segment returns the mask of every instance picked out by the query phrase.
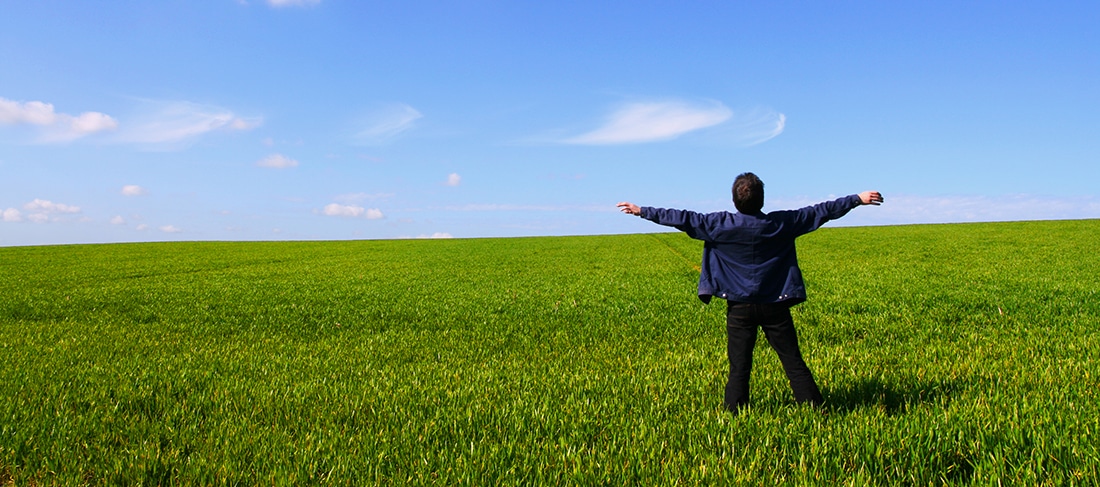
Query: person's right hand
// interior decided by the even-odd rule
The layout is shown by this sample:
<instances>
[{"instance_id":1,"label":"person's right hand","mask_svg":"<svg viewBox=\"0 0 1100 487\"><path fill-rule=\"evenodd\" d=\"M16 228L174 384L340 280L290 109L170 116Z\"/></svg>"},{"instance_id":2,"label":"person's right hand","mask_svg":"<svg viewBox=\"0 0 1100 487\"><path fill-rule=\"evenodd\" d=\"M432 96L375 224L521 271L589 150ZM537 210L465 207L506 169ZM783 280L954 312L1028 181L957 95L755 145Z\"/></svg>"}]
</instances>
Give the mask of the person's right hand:
<instances>
[{"instance_id":1,"label":"person's right hand","mask_svg":"<svg viewBox=\"0 0 1100 487\"><path fill-rule=\"evenodd\" d=\"M866 191L859 194L860 200L863 205L880 205L884 200L881 194L877 191Z\"/></svg>"},{"instance_id":2,"label":"person's right hand","mask_svg":"<svg viewBox=\"0 0 1100 487\"><path fill-rule=\"evenodd\" d=\"M641 212L638 206L628 202L621 202L617 204L617 205L623 213L634 215L640 215Z\"/></svg>"}]
</instances>

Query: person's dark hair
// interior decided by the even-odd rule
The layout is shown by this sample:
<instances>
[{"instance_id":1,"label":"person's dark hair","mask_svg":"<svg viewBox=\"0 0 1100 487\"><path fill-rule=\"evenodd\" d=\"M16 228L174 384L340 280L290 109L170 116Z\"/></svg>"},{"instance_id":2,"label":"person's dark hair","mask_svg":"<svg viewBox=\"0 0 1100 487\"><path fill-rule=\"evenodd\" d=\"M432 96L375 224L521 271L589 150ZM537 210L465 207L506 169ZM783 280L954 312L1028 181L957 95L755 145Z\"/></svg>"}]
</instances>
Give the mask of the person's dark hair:
<instances>
[{"instance_id":1,"label":"person's dark hair","mask_svg":"<svg viewBox=\"0 0 1100 487\"><path fill-rule=\"evenodd\" d=\"M742 213L755 213L760 212L763 206L764 198L764 184L756 175L750 172L739 174L735 180L732 189L733 201L738 211Z\"/></svg>"}]
</instances>

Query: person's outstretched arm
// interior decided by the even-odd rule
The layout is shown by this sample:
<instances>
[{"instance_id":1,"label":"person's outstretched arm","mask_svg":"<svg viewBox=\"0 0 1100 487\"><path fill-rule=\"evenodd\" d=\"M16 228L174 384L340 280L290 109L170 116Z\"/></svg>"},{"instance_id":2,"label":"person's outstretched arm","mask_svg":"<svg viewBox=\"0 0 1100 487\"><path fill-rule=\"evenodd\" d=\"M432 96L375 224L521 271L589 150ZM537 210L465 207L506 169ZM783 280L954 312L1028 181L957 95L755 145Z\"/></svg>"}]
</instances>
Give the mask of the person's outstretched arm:
<instances>
[{"instance_id":1,"label":"person's outstretched arm","mask_svg":"<svg viewBox=\"0 0 1100 487\"><path fill-rule=\"evenodd\" d=\"M788 214L786 229L796 235L802 235L815 230L827 222L842 217L854 208L864 205L870 205L879 206L883 201L883 196L877 191L865 191L858 194L854 194L830 201L824 202L797 210L773 212L772 215Z\"/></svg>"},{"instance_id":2,"label":"person's outstretched arm","mask_svg":"<svg viewBox=\"0 0 1100 487\"><path fill-rule=\"evenodd\" d=\"M861 204L866 205L872 205L879 206L884 200L879 191L865 191L858 194ZM640 216L642 210L636 205L629 202L621 202L616 205L623 213Z\"/></svg>"},{"instance_id":3,"label":"person's outstretched arm","mask_svg":"<svg viewBox=\"0 0 1100 487\"><path fill-rule=\"evenodd\" d=\"M623 213L638 216L658 224L672 227L684 232L690 237L695 239L706 240L710 239L713 228L713 222L708 221L708 215L688 210L670 209L647 207L641 207L629 202L621 202L617 205Z\"/></svg>"}]
</instances>

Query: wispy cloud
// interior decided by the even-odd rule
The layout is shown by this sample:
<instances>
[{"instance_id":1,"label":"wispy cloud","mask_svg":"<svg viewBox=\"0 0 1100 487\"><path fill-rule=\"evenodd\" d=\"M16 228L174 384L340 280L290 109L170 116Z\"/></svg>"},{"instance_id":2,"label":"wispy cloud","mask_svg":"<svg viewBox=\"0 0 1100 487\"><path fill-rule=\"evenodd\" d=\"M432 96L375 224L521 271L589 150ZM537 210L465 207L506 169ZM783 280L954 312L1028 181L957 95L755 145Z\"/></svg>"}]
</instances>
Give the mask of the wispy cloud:
<instances>
[{"instance_id":1,"label":"wispy cloud","mask_svg":"<svg viewBox=\"0 0 1100 487\"><path fill-rule=\"evenodd\" d=\"M888 218L901 221L919 223L1035 220L1093 218L1100 217L1100 200L1094 197L1058 198L1047 196L1018 194L1016 195L982 196L952 196L926 197L902 195L888 199L888 203L877 209L885 209L886 213L879 215L867 215L874 218Z\"/></svg>"},{"instance_id":2,"label":"wispy cloud","mask_svg":"<svg viewBox=\"0 0 1100 487\"><path fill-rule=\"evenodd\" d=\"M611 112L600 127L582 134L564 139L563 143L585 145L605 145L653 142L673 139L687 133L717 125L729 119L734 112L720 102L691 102L680 100L641 102L628 103Z\"/></svg>"},{"instance_id":3,"label":"wispy cloud","mask_svg":"<svg viewBox=\"0 0 1100 487\"><path fill-rule=\"evenodd\" d=\"M578 135L552 138L559 143L581 145L617 145L669 141L691 133L696 141L746 147L763 143L783 133L787 122L787 116L770 108L760 107L734 110L717 101L664 100L626 103L611 111L599 127Z\"/></svg>"},{"instance_id":4,"label":"wispy cloud","mask_svg":"<svg viewBox=\"0 0 1100 487\"><path fill-rule=\"evenodd\" d=\"M139 111L132 122L125 124L119 132L117 142L139 144L164 148L171 148L188 143L207 133L245 131L250 130L262 124L263 120L259 117L242 117L227 109L217 106L200 104L184 101L156 101L146 100L141 103Z\"/></svg>"},{"instance_id":5,"label":"wispy cloud","mask_svg":"<svg viewBox=\"0 0 1100 487\"><path fill-rule=\"evenodd\" d=\"M322 214L329 216L345 217L349 218L382 219L384 216L381 210L373 208L366 208L356 205L343 205L336 203L332 203L325 206L322 210Z\"/></svg>"},{"instance_id":6,"label":"wispy cloud","mask_svg":"<svg viewBox=\"0 0 1100 487\"><path fill-rule=\"evenodd\" d=\"M103 132L117 132L103 142L143 145L159 149L172 149L190 142L207 133L245 131L250 130L262 124L262 117L241 117L224 108L181 101L163 101L141 100L134 114L122 117L122 121L100 112L85 112L78 115L57 112L52 104L40 101L20 102L0 98L0 125L23 126L31 127L35 133L32 143L65 143Z\"/></svg>"},{"instance_id":7,"label":"wispy cloud","mask_svg":"<svg viewBox=\"0 0 1100 487\"><path fill-rule=\"evenodd\" d=\"M484 203L474 204L444 206L433 210L469 212L518 211L526 212L535 211L558 212L571 211L594 212L616 212L619 210L613 205L529 205Z\"/></svg>"},{"instance_id":8,"label":"wispy cloud","mask_svg":"<svg viewBox=\"0 0 1100 487\"><path fill-rule=\"evenodd\" d=\"M1100 199L1092 196L1072 197L1055 197L1025 194L1009 195L948 195L942 196L896 195L885 193L886 202L881 206L856 209L842 219L830 223L831 226L913 224L932 223L950 223L1100 218ZM777 198L766 203L766 209L798 208L836 197L831 196L819 199L805 198Z\"/></svg>"},{"instance_id":9,"label":"wispy cloud","mask_svg":"<svg viewBox=\"0 0 1100 487\"><path fill-rule=\"evenodd\" d=\"M69 142L99 132L114 130L119 126L117 120L101 112L86 112L76 115L56 112L52 104L39 101L21 102L0 98L0 125L24 125L36 127L38 133L35 142L44 143L58 143Z\"/></svg>"},{"instance_id":10,"label":"wispy cloud","mask_svg":"<svg viewBox=\"0 0 1100 487\"><path fill-rule=\"evenodd\" d=\"M445 182L446 186L456 187L460 185L462 180L461 176L456 173L452 173L448 175L448 176Z\"/></svg>"},{"instance_id":11,"label":"wispy cloud","mask_svg":"<svg viewBox=\"0 0 1100 487\"><path fill-rule=\"evenodd\" d=\"M394 196L394 193L370 193L360 192L358 193L352 193L337 195L334 199L339 202L347 203L351 203L370 200L374 200L390 198Z\"/></svg>"},{"instance_id":12,"label":"wispy cloud","mask_svg":"<svg viewBox=\"0 0 1100 487\"><path fill-rule=\"evenodd\" d=\"M165 233L178 233L182 232L182 229L173 225L166 225L159 227L159 230Z\"/></svg>"},{"instance_id":13,"label":"wispy cloud","mask_svg":"<svg viewBox=\"0 0 1100 487\"><path fill-rule=\"evenodd\" d=\"M298 161L287 157L281 154L272 154L262 159L256 163L257 166L266 168L281 169L295 167L299 165Z\"/></svg>"},{"instance_id":14,"label":"wispy cloud","mask_svg":"<svg viewBox=\"0 0 1100 487\"><path fill-rule=\"evenodd\" d=\"M786 115L769 108L759 107L755 108L735 111L731 117L724 123L709 130L705 137L710 141L744 147L760 144L779 136L785 130L787 121Z\"/></svg>"},{"instance_id":15,"label":"wispy cloud","mask_svg":"<svg viewBox=\"0 0 1100 487\"><path fill-rule=\"evenodd\" d=\"M321 0L267 0L266 2L269 6L277 8L292 7L311 7L320 4Z\"/></svg>"},{"instance_id":16,"label":"wispy cloud","mask_svg":"<svg viewBox=\"0 0 1100 487\"><path fill-rule=\"evenodd\" d=\"M396 103L385 106L368 115L365 122L365 127L357 132L354 137L358 142L371 145L385 143L400 134L407 131L413 127L416 121L423 117L419 111L409 105L401 103Z\"/></svg>"}]
</instances>

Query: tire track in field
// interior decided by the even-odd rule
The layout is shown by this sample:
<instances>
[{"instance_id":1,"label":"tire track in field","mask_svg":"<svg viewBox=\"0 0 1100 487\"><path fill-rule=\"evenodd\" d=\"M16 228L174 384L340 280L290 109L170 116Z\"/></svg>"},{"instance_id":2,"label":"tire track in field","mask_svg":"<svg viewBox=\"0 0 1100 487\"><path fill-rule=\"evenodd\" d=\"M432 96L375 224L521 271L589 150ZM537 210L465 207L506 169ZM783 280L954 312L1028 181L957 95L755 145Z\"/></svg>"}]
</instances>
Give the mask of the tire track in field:
<instances>
[{"instance_id":1,"label":"tire track in field","mask_svg":"<svg viewBox=\"0 0 1100 487\"><path fill-rule=\"evenodd\" d=\"M701 267L694 259L690 259L678 250L669 244L664 240L658 237L658 234L648 234L648 236L660 243L666 248L685 262L689 266L697 272L701 272Z\"/></svg>"}]
</instances>

